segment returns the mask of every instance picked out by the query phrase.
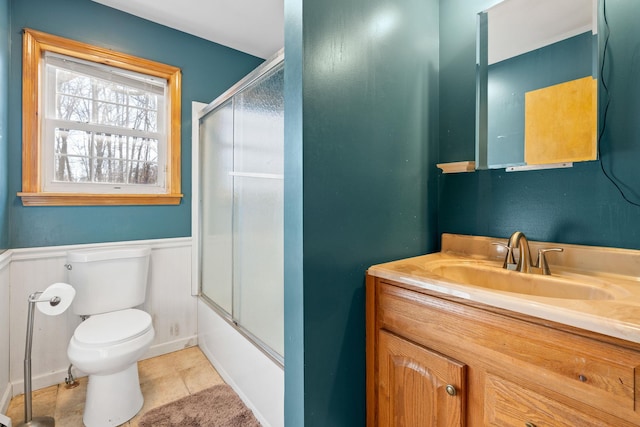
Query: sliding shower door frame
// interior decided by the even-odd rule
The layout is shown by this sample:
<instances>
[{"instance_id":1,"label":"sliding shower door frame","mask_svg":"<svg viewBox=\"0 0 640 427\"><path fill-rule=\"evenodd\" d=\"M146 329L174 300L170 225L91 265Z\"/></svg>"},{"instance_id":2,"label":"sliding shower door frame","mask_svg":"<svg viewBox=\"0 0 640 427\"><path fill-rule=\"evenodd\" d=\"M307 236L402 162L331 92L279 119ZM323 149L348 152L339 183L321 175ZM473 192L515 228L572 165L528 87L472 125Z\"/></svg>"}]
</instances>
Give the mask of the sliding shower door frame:
<instances>
[{"instance_id":1,"label":"sliding shower door frame","mask_svg":"<svg viewBox=\"0 0 640 427\"><path fill-rule=\"evenodd\" d=\"M194 265L195 277L194 292L223 319L231 325L261 351L278 365L284 367L284 358L269 345L242 325L236 316L237 309L235 295L236 289L234 275L235 267L231 267L232 282L231 291L231 310L229 311L205 294L202 290L203 282L203 263L202 259L203 251L203 201L204 187L201 181L203 175L200 163L203 160L199 159L193 161L198 163L194 175L194 208L198 211L194 212L194 248L196 252L194 256ZM194 117L194 143L200 145L199 129L204 120L209 114L226 105L234 102L234 97L253 85L257 81L282 64L284 57L284 51L280 50L275 56L268 60L205 107L199 110ZM235 215L232 213L232 227L231 250L235 253ZM269 174L254 174L257 176L249 178L275 178ZM201 149L198 145L198 149L194 148L194 155L200 157ZM235 207L235 186L233 190L232 211ZM228 173L235 179L236 172Z\"/></svg>"}]
</instances>

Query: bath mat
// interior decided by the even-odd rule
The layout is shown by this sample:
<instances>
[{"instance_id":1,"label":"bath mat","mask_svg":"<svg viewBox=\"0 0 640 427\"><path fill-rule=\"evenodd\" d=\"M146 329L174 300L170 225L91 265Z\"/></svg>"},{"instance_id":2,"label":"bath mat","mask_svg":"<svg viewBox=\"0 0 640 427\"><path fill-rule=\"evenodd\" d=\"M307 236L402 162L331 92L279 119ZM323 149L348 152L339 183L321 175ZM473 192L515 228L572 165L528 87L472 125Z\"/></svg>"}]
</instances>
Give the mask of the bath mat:
<instances>
[{"instance_id":1,"label":"bath mat","mask_svg":"<svg viewBox=\"0 0 640 427\"><path fill-rule=\"evenodd\" d=\"M260 427L260 424L231 387L222 383L151 410L144 414L138 423L138 427Z\"/></svg>"}]
</instances>

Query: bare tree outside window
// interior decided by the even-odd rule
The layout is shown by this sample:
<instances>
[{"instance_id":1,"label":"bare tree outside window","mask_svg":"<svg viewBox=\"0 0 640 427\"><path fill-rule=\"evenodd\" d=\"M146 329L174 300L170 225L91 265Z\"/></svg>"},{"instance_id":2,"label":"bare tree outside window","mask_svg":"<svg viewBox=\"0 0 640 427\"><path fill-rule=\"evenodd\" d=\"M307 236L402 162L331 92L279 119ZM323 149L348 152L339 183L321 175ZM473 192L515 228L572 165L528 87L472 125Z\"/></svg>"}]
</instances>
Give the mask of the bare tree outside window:
<instances>
[{"instance_id":1,"label":"bare tree outside window","mask_svg":"<svg viewBox=\"0 0 640 427\"><path fill-rule=\"evenodd\" d=\"M160 95L156 93L67 70L53 67L55 75L55 116L57 125L55 131L54 180L60 182L76 182L122 184L156 184L158 179L158 139L150 136L158 132L159 100ZM90 129L82 125L92 125Z\"/></svg>"}]
</instances>

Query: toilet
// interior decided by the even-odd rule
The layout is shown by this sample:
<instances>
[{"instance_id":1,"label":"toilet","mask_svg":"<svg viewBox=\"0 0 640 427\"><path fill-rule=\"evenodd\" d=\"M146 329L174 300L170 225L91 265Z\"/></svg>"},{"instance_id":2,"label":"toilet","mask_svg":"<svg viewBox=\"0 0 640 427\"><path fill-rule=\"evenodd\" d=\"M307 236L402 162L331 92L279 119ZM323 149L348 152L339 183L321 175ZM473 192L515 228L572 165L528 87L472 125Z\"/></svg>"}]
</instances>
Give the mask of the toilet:
<instances>
[{"instance_id":1,"label":"toilet","mask_svg":"<svg viewBox=\"0 0 640 427\"><path fill-rule=\"evenodd\" d=\"M68 282L76 289L76 296L72 306L72 311L86 319L75 330L68 347L67 353L70 361L78 370L88 375L88 382L83 420L87 427L105 427L123 424L137 414L143 405L143 398L139 382L137 362L148 349L155 335L150 314L135 308L145 302L150 251L150 247L132 246L71 251L67 253Z\"/></svg>"}]
</instances>

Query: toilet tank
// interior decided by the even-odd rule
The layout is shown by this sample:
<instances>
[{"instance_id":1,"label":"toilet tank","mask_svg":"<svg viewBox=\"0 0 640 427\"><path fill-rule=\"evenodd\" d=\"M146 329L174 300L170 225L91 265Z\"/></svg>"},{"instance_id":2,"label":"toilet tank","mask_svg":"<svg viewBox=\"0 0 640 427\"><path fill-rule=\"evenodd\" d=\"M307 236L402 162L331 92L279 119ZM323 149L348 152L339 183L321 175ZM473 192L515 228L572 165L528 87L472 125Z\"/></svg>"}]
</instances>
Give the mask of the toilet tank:
<instances>
[{"instance_id":1,"label":"toilet tank","mask_svg":"<svg viewBox=\"0 0 640 427\"><path fill-rule=\"evenodd\" d=\"M144 246L128 246L126 247L114 247L69 251L67 257L68 281L76 289L76 295L72 305L73 313L80 315L91 315L130 308L140 305L145 301L149 263L151 248Z\"/></svg>"}]
</instances>

